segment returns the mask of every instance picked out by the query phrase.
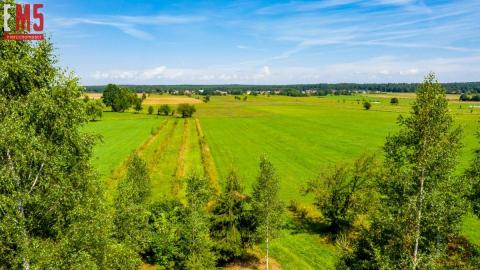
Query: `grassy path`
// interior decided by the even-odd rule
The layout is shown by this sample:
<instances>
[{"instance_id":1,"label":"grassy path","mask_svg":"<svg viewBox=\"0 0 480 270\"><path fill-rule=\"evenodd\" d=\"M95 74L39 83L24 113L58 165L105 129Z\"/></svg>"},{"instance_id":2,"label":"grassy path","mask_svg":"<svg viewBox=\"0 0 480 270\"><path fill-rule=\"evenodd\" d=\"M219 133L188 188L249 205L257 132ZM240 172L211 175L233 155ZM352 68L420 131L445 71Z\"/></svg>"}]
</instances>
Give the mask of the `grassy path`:
<instances>
[{"instance_id":1,"label":"grassy path","mask_svg":"<svg viewBox=\"0 0 480 270\"><path fill-rule=\"evenodd\" d=\"M218 176L214 160L208 145L206 142L205 138L199 119L195 119L196 123L196 127L199 140L200 149L205 175L209 180L216 191L220 191L218 180Z\"/></svg>"},{"instance_id":2,"label":"grassy path","mask_svg":"<svg viewBox=\"0 0 480 270\"><path fill-rule=\"evenodd\" d=\"M117 183L120 178L125 176L127 171L128 164L132 157L133 153L138 153L136 154L142 155L144 151L148 148L157 137L160 132L165 126L168 122L168 118L162 122L162 124L158 126L140 146L124 160L121 163L113 172L107 180L106 183L107 190L106 193L107 200L109 201L113 200L114 195Z\"/></svg>"},{"instance_id":3,"label":"grassy path","mask_svg":"<svg viewBox=\"0 0 480 270\"><path fill-rule=\"evenodd\" d=\"M171 191L173 196L178 196L181 191L183 190L183 186L182 179L185 175L185 158L187 147L189 136L189 121L186 119L184 119L182 139L181 145L178 152L176 165L174 178L172 180L171 187Z\"/></svg>"},{"instance_id":4,"label":"grassy path","mask_svg":"<svg viewBox=\"0 0 480 270\"><path fill-rule=\"evenodd\" d=\"M174 119L169 130L158 144L158 147L153 150L153 156L145 158L151 160L149 168L151 177L152 189L152 200L157 201L170 196L172 179L175 177L176 159L179 147L181 143L183 131L183 125L179 125L179 119Z\"/></svg>"},{"instance_id":5,"label":"grassy path","mask_svg":"<svg viewBox=\"0 0 480 270\"><path fill-rule=\"evenodd\" d=\"M201 148L199 141L199 137L197 131L196 123L194 123L195 119L188 119L189 124L188 127L188 138L186 144L186 149L184 162L185 168L185 175L193 174L204 175L204 167L202 163L202 159Z\"/></svg>"}]
</instances>

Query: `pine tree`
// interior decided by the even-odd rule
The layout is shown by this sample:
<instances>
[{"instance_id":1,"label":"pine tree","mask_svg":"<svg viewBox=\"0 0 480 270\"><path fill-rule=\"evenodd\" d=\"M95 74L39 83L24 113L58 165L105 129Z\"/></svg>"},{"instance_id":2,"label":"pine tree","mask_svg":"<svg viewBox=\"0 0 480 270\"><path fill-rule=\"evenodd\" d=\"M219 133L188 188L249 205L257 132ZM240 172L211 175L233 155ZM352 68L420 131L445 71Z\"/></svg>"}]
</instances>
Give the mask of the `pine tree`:
<instances>
[{"instance_id":1,"label":"pine tree","mask_svg":"<svg viewBox=\"0 0 480 270\"><path fill-rule=\"evenodd\" d=\"M212 213L211 231L215 244L214 248L220 263L224 264L243 255L244 249L250 245L250 236L252 233L251 229L253 225L246 208L247 198L243 193L243 189L239 182L238 176L234 170L231 170L226 180L226 184L224 192L218 198L217 203Z\"/></svg>"},{"instance_id":2,"label":"pine tree","mask_svg":"<svg viewBox=\"0 0 480 270\"><path fill-rule=\"evenodd\" d=\"M261 157L259 175L253 188L252 201L252 209L253 213L257 219L257 234L259 238L266 243L266 258L267 270L269 267L269 241L274 237L281 226L282 222L282 216L284 209L282 204L278 197L279 187L279 179L273 166L269 160L264 156Z\"/></svg>"}]
</instances>

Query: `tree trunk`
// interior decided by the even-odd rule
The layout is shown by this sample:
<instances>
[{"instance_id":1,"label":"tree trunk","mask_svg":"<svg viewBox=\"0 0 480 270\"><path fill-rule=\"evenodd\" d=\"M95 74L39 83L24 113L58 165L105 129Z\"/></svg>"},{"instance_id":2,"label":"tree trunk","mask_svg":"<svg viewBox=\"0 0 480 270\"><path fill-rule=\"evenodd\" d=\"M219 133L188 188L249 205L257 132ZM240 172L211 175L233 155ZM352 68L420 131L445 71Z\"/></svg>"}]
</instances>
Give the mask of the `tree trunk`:
<instances>
[{"instance_id":1,"label":"tree trunk","mask_svg":"<svg viewBox=\"0 0 480 270\"><path fill-rule=\"evenodd\" d=\"M269 270L269 240L267 235L266 244L266 269Z\"/></svg>"},{"instance_id":2,"label":"tree trunk","mask_svg":"<svg viewBox=\"0 0 480 270\"><path fill-rule=\"evenodd\" d=\"M27 246L29 245L29 237L27 232L24 226L25 220L25 216L24 212L23 203L21 202L19 202L18 209L20 213L21 218L23 222L23 232ZM30 267L28 258L24 257L22 259L23 265L23 269L26 270L30 270Z\"/></svg>"},{"instance_id":3,"label":"tree trunk","mask_svg":"<svg viewBox=\"0 0 480 270\"><path fill-rule=\"evenodd\" d=\"M420 180L420 187L417 204L417 212L416 223L415 240L415 244L413 254L413 261L412 270L416 270L418 263L418 252L420 233L422 211L422 209L424 193L424 182L425 178L424 173L424 169L422 169L422 174Z\"/></svg>"},{"instance_id":4,"label":"tree trunk","mask_svg":"<svg viewBox=\"0 0 480 270\"><path fill-rule=\"evenodd\" d=\"M29 236L27 231L25 227L25 216L23 204L23 198L19 198L18 201L18 205L17 207L19 212L20 220L21 218L20 223L22 224L23 228L23 233L24 239L26 243L22 243L22 244L21 248L24 249L26 245L27 247L29 244ZM7 157L9 162L12 175L15 178L17 186L17 189L20 190L21 179L19 175L16 173L15 166L10 154L9 150L7 150ZM30 270L30 268L29 259L25 257L22 257L23 267L24 270ZM32 190L35 185L37 181L43 167L43 163L42 166L31 188Z\"/></svg>"}]
</instances>

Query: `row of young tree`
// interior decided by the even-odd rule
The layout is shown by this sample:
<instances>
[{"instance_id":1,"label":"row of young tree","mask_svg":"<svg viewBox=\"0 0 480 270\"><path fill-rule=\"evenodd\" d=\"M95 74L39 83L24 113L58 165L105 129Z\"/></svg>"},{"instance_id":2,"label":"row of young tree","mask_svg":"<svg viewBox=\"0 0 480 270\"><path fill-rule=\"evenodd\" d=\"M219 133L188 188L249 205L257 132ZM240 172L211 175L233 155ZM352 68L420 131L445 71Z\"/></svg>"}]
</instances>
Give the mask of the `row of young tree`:
<instances>
[{"instance_id":1,"label":"row of young tree","mask_svg":"<svg viewBox=\"0 0 480 270\"><path fill-rule=\"evenodd\" d=\"M211 190L207 179L193 175L186 179L186 202L174 200L157 203L149 203L150 184L146 164L136 156L131 159L126 177L119 182L113 208L105 201L104 186L90 163L93 146L97 140L96 136L82 132L82 127L90 120L87 113L92 102L82 99L83 91L77 78L57 67L51 42L46 40L35 43L27 41L3 42L0 48L0 143L0 269L137 269L143 260L154 263L166 269L211 269L241 256L249 246L273 235L278 226L283 209L278 202L278 179L270 162L263 158L260 164L260 172L251 197L244 193L235 173L230 174L224 191L219 194ZM188 111L193 111L192 106L183 106Z\"/></svg>"},{"instance_id":2,"label":"row of young tree","mask_svg":"<svg viewBox=\"0 0 480 270\"><path fill-rule=\"evenodd\" d=\"M343 247L343 255L338 264L338 269L441 269L451 267L459 267L475 269L480 265L480 260L476 250L460 235L460 226L465 215L472 211L479 216L480 202L480 150L476 151L475 158L468 169L459 175L457 165L460 157L462 129L454 124L453 119L448 110L448 104L444 90L431 73L418 88L416 100L408 117L399 116L400 131L388 136L383 149L384 153L383 162L372 156L363 156L352 165L338 165L326 171L316 179L309 182L304 191L314 195L316 205L326 221L333 236Z\"/></svg>"},{"instance_id":3,"label":"row of young tree","mask_svg":"<svg viewBox=\"0 0 480 270\"><path fill-rule=\"evenodd\" d=\"M137 94L126 88L122 88L114 84L110 84L103 90L102 100L105 105L112 108L113 112L123 112L133 106L137 113L143 109L142 102L148 97L144 92L141 98L137 97ZM176 111L184 118L192 117L196 110L195 106L190 104L179 104ZM98 115L98 102L93 101L89 102L87 98L87 102L89 110L87 112L94 120ZM168 115L174 112L168 104L165 104L160 106L157 110L157 115ZM148 106L148 114L153 114L154 110L153 106Z\"/></svg>"},{"instance_id":4,"label":"row of young tree","mask_svg":"<svg viewBox=\"0 0 480 270\"><path fill-rule=\"evenodd\" d=\"M261 158L259 174L251 196L246 195L236 173L232 170L227 177L224 190L219 193L212 189L208 179L194 174L185 179L186 199L185 203L175 199L151 203L149 197L151 189L147 166L143 160L135 155L130 162L127 175L119 184L115 201L114 223L115 227L115 238L126 245L132 252L128 261L137 267L143 261L156 265L162 269L212 269L243 257L252 245L270 239L279 228L282 220L283 207L278 198L279 182L272 164L265 158Z\"/></svg>"}]
</instances>

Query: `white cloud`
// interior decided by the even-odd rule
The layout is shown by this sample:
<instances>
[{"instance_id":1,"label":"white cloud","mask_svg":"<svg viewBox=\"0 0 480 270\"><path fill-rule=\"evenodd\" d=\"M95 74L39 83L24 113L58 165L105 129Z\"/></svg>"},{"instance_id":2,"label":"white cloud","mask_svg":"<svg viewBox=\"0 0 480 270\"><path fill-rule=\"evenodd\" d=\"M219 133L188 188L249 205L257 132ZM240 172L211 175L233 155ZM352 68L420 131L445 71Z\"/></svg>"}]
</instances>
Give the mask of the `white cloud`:
<instances>
[{"instance_id":1,"label":"white cloud","mask_svg":"<svg viewBox=\"0 0 480 270\"><path fill-rule=\"evenodd\" d=\"M268 66L264 66L260 71L256 77L256 78L261 79L267 77L271 75L270 67Z\"/></svg>"},{"instance_id":2,"label":"white cloud","mask_svg":"<svg viewBox=\"0 0 480 270\"><path fill-rule=\"evenodd\" d=\"M301 2L293 2L278 4L267 6L257 10L257 13L263 15L270 15L282 13L295 12L309 12L317 10L331 8L359 2L359 0L323 0L325 1Z\"/></svg>"},{"instance_id":3,"label":"white cloud","mask_svg":"<svg viewBox=\"0 0 480 270\"><path fill-rule=\"evenodd\" d=\"M365 83L396 82L420 82L427 73L432 71L438 74L440 81L444 82L461 81L472 81L477 80L480 73L480 54L473 57L443 58L416 59L385 56L347 62L321 65L309 67L289 66L280 66L274 67L273 72L271 66L240 66L193 68L169 68L165 66L139 70L128 70L98 71L88 77L90 84L120 83L149 84L231 84L235 83L250 84L280 84L303 83L326 83L349 82ZM465 72L465 66L470 68Z\"/></svg>"},{"instance_id":4,"label":"white cloud","mask_svg":"<svg viewBox=\"0 0 480 270\"><path fill-rule=\"evenodd\" d=\"M151 16L125 16L117 15L115 16L101 16L82 18L56 18L52 20L52 28L72 27L74 26L87 24L94 25L100 25L114 27L131 36L141 39L149 40L153 39L153 35L143 30L139 29L141 26L148 25L163 25L182 24L186 24L204 21L207 18L199 16L171 16L167 15Z\"/></svg>"},{"instance_id":5,"label":"white cloud","mask_svg":"<svg viewBox=\"0 0 480 270\"><path fill-rule=\"evenodd\" d=\"M406 70L400 71L400 75L414 75L418 74L420 70L416 68L411 68Z\"/></svg>"},{"instance_id":6,"label":"white cloud","mask_svg":"<svg viewBox=\"0 0 480 270\"><path fill-rule=\"evenodd\" d=\"M121 80L142 81L163 78L170 78L179 77L178 72L174 71L167 71L166 66L161 66L150 69L140 70L115 70L103 72L98 71L93 74L92 77L98 80L100 79Z\"/></svg>"}]
</instances>

